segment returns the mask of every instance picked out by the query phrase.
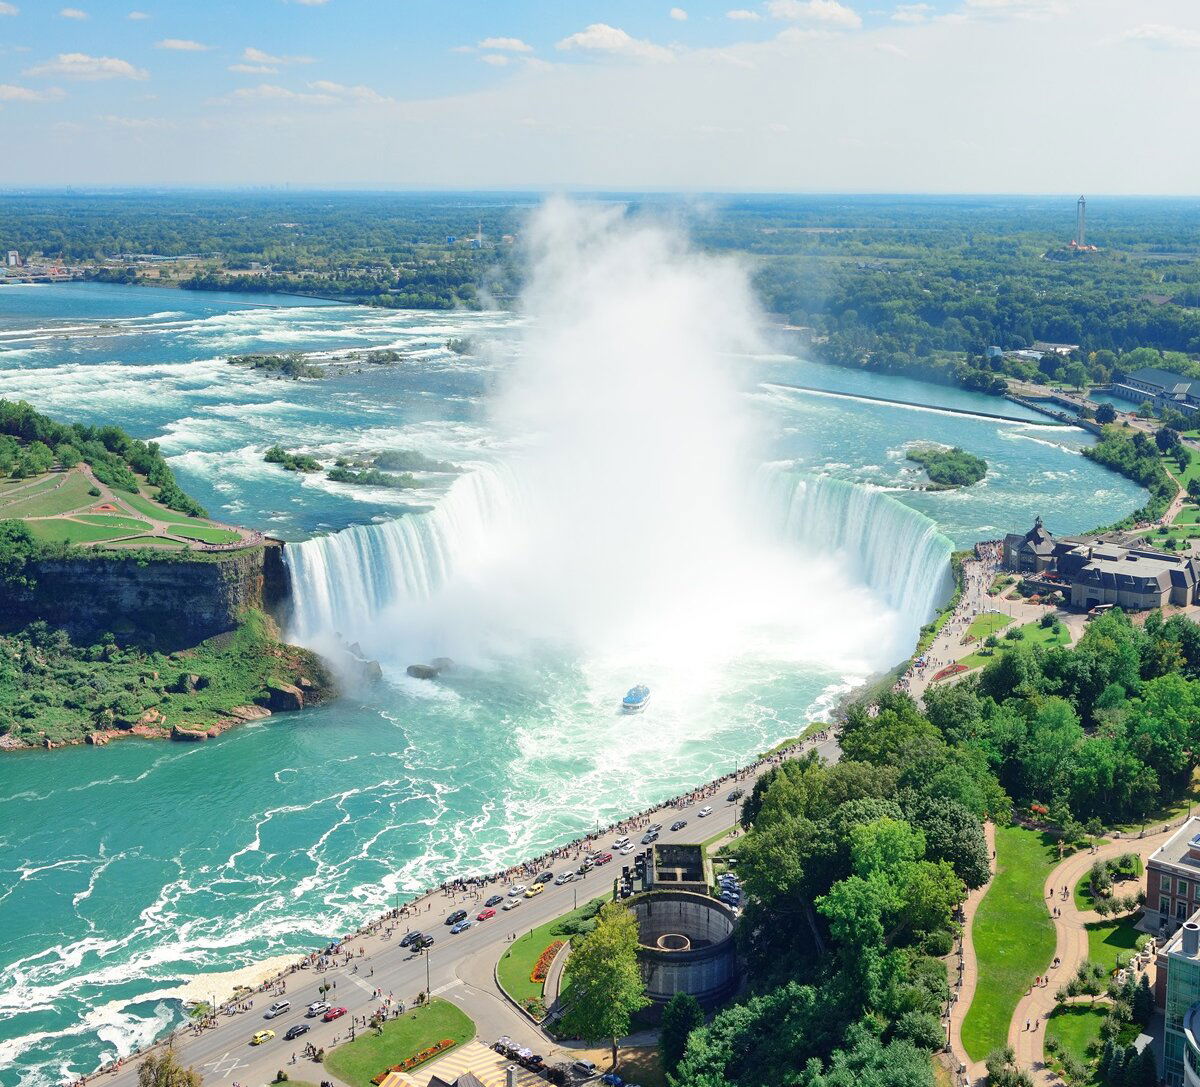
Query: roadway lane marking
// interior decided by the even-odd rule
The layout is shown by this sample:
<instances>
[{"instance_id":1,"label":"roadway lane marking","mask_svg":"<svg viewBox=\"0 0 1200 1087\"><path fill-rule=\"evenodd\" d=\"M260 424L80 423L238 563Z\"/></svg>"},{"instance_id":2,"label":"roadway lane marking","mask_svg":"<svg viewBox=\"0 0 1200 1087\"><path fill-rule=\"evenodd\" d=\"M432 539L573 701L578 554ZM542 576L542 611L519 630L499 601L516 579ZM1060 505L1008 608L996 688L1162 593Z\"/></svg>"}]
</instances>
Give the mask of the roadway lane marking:
<instances>
[{"instance_id":1,"label":"roadway lane marking","mask_svg":"<svg viewBox=\"0 0 1200 1087\"><path fill-rule=\"evenodd\" d=\"M227 1052L220 1057L205 1063L203 1067L212 1073L224 1079L228 1079L231 1073L240 1067L244 1066L247 1062L239 1057L231 1055L231 1052Z\"/></svg>"},{"instance_id":2,"label":"roadway lane marking","mask_svg":"<svg viewBox=\"0 0 1200 1087\"><path fill-rule=\"evenodd\" d=\"M358 977L353 975L349 975L344 978L357 986L363 991L371 995L374 991L374 988L368 985Z\"/></svg>"},{"instance_id":3,"label":"roadway lane marking","mask_svg":"<svg viewBox=\"0 0 1200 1087\"><path fill-rule=\"evenodd\" d=\"M431 996L438 996L454 988L463 984L462 979L456 979L432 991Z\"/></svg>"}]
</instances>

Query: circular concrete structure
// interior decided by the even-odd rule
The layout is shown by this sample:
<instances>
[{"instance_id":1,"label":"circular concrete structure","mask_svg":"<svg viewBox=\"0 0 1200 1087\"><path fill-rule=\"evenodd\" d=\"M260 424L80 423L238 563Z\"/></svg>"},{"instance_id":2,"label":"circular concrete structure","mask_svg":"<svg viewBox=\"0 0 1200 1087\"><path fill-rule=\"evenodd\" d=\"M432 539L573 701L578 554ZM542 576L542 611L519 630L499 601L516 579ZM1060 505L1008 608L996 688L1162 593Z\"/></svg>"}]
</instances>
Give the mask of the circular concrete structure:
<instances>
[{"instance_id":1,"label":"circular concrete structure","mask_svg":"<svg viewBox=\"0 0 1200 1087\"><path fill-rule=\"evenodd\" d=\"M639 937L638 957L646 987L646 994L653 1002L652 1012L681 992L690 994L706 1007L710 1007L726 997L736 988L738 975L733 936L735 913L724 904L706 895L680 890L655 890L632 898L628 904L637 921Z\"/></svg>"}]
</instances>

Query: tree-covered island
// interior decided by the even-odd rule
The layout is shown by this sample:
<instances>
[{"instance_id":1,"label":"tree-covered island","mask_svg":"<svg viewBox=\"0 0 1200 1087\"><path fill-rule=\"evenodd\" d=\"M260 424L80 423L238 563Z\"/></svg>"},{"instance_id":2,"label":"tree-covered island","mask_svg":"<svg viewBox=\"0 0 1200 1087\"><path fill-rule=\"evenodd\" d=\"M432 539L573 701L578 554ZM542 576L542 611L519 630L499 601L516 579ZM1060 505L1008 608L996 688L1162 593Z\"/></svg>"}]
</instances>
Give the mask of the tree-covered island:
<instances>
[{"instance_id":1,"label":"tree-covered island","mask_svg":"<svg viewBox=\"0 0 1200 1087\"><path fill-rule=\"evenodd\" d=\"M957 447L948 448L931 445L921 445L910 448L906 454L906 459L921 465L933 485L938 488L947 488L971 486L984 478L988 467L986 461Z\"/></svg>"}]
</instances>

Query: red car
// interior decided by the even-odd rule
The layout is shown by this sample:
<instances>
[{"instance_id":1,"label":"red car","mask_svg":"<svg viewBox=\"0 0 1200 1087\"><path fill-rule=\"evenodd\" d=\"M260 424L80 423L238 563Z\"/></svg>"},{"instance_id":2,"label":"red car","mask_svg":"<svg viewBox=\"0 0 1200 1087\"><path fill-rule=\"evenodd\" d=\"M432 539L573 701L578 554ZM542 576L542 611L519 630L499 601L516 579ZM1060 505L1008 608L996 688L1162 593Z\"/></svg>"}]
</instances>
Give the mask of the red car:
<instances>
[{"instance_id":1,"label":"red car","mask_svg":"<svg viewBox=\"0 0 1200 1087\"><path fill-rule=\"evenodd\" d=\"M335 1020L347 1014L347 1008L343 1007L332 1007L323 1014L323 1021L330 1022Z\"/></svg>"},{"instance_id":2,"label":"red car","mask_svg":"<svg viewBox=\"0 0 1200 1087\"><path fill-rule=\"evenodd\" d=\"M594 858L594 864L598 866L611 862L613 860L613 856L611 852L602 852Z\"/></svg>"},{"instance_id":3,"label":"red car","mask_svg":"<svg viewBox=\"0 0 1200 1087\"><path fill-rule=\"evenodd\" d=\"M486 908L477 915L477 921L483 921L496 916L496 910L493 908Z\"/></svg>"}]
</instances>

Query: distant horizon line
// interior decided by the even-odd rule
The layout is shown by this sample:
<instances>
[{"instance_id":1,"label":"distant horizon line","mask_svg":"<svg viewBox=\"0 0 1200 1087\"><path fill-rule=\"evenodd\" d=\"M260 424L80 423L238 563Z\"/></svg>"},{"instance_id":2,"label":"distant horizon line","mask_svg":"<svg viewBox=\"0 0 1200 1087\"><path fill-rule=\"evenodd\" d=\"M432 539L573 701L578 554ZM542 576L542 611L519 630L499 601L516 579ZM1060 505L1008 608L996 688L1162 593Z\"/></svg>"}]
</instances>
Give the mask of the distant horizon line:
<instances>
[{"instance_id":1,"label":"distant horizon line","mask_svg":"<svg viewBox=\"0 0 1200 1087\"><path fill-rule=\"evenodd\" d=\"M0 185L0 196L33 195L169 194L204 193L302 195L471 195L545 197L557 195L626 197L631 196L906 199L965 199L1078 200L1080 193L1076 190L1056 192L1006 192L1002 191L825 189L743 189L650 187L636 188L559 185L468 188L455 186L397 185L389 186L277 183L265 184L57 184ZM1200 193L1113 193L1084 191L1088 200L1200 201Z\"/></svg>"}]
</instances>

